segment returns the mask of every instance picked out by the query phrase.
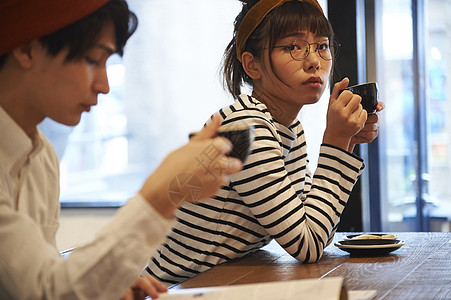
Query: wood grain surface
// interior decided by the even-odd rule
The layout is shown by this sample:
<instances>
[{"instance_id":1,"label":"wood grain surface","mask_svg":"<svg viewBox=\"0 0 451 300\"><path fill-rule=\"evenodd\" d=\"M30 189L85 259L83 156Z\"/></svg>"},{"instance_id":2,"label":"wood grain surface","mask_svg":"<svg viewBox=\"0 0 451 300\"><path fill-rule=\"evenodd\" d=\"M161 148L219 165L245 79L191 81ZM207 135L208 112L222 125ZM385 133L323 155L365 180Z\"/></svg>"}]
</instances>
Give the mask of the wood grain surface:
<instances>
[{"instance_id":1,"label":"wood grain surface","mask_svg":"<svg viewBox=\"0 0 451 300\"><path fill-rule=\"evenodd\" d=\"M451 233L411 233L401 232L396 234L399 239L404 241L405 245L393 252L385 255L364 257L352 256L336 247L332 244L328 246L319 262L310 264L303 264L294 259L287 253L274 241L262 249L243 258L226 263L216 267L180 284L170 287L174 289L241 284L300 279L332 277L339 276L343 277L347 288L351 290L377 290L376 299L451 299ZM350 233L336 233L335 242L341 239Z\"/></svg>"}]
</instances>

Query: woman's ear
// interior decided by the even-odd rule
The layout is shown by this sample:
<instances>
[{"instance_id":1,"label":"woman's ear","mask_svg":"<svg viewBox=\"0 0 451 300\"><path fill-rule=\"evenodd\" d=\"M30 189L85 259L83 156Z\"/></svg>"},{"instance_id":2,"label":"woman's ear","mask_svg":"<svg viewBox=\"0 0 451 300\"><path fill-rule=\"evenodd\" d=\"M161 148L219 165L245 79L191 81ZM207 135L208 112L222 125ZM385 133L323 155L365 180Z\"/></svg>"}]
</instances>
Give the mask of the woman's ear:
<instances>
[{"instance_id":1,"label":"woman's ear","mask_svg":"<svg viewBox=\"0 0 451 300\"><path fill-rule=\"evenodd\" d=\"M260 79L262 74L262 71L261 66L259 62L254 56L252 53L245 51L242 55L242 64L243 68L247 75L253 79L254 80Z\"/></svg>"}]
</instances>

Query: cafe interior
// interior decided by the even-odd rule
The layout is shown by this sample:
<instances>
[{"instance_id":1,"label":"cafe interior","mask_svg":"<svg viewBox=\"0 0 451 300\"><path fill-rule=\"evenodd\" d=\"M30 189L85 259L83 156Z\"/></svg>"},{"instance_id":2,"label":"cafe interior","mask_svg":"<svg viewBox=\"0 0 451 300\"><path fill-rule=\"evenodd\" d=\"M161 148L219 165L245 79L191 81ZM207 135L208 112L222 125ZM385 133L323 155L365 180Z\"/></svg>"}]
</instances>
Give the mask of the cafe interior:
<instances>
[{"instance_id":1,"label":"cafe interior","mask_svg":"<svg viewBox=\"0 0 451 300\"><path fill-rule=\"evenodd\" d=\"M451 248L451 188L451 116L451 0L325 0L319 1L332 25L340 46L331 84L348 76L351 85L367 82L378 82L379 100L385 102L385 109L379 113L380 127L378 138L371 143L356 147L355 152L364 159L366 167L353 192L339 224L337 239L353 233L395 233L403 242L403 247L375 260L380 264L395 262L393 278L398 277L396 286L387 287L377 270L370 274L378 284L372 286L366 278L363 286L345 272L366 272L362 266L366 261L342 261L350 254L330 245L324 259L333 261L326 274L344 276L346 284L355 289L376 289L376 299L435 299L451 297L451 281L444 279L433 284L435 293L418 292L414 298L399 296L407 290L395 291L402 285L416 287L420 279L400 282L418 265L412 266L414 258L429 253L442 253L429 268L444 278L450 278L449 269L444 267L443 254ZM83 115L82 122L75 128L64 127L47 120L39 126L57 150L61 168L61 227L56 237L60 251L79 246L93 238L97 232L126 200L137 191L146 177L170 151L187 142L189 133L198 130L212 113L233 101L223 89L219 74L223 51L231 38L233 21L241 6L240 1L222 0L128 0L129 4L139 17L139 28L128 43L123 57L112 56L107 65L111 92L100 97L98 106L89 114ZM284 261L290 267L298 266L271 243L265 256L262 252L231 265L238 273L242 266L255 266L239 275L245 280L228 279L221 281L214 279L226 269L219 269L175 289L257 282L265 275L264 281L305 278L256 268L256 262L266 265ZM318 103L303 108L299 117L305 129L312 173L315 169L330 92L326 92ZM320 266L305 267L310 277L321 278L326 275L317 273ZM260 274L260 279L245 277L252 272ZM434 241L437 246L424 247L426 241ZM407 254L415 248L423 250L413 254ZM410 257L407 264L399 256Z\"/></svg>"}]
</instances>

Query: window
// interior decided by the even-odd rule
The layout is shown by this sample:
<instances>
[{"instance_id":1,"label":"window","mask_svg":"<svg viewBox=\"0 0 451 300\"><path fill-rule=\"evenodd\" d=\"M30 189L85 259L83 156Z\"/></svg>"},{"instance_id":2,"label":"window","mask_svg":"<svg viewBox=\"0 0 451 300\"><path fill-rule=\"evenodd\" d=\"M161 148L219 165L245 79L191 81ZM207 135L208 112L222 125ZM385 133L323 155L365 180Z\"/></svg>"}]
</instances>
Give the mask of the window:
<instances>
[{"instance_id":1,"label":"window","mask_svg":"<svg viewBox=\"0 0 451 300\"><path fill-rule=\"evenodd\" d=\"M451 32L451 25L446 11L451 9L451 2L443 0L428 0L424 1L406 0L385 0L377 3L376 10L381 25L376 30L381 41L378 45L379 60L377 64L381 98L386 104L386 110L381 114L382 124L380 136L381 152L381 187L382 229L389 231L449 231L449 220L451 216L451 192L448 188L451 176L451 147L450 142L451 130L449 121L451 117L450 100L451 95L450 70L451 43L449 39Z\"/></svg>"}]
</instances>

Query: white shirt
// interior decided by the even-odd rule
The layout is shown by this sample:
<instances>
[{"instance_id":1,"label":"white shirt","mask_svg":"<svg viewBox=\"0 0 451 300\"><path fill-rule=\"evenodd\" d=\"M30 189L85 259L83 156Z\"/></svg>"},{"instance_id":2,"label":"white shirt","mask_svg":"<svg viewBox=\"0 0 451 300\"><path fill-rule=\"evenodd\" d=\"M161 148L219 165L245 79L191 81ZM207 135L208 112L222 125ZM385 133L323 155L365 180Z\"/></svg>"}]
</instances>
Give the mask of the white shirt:
<instances>
[{"instance_id":1,"label":"white shirt","mask_svg":"<svg viewBox=\"0 0 451 300\"><path fill-rule=\"evenodd\" d=\"M148 258L164 238L172 223L161 216L138 194L119 210L110 223L101 231L93 242L76 250L65 261L60 255L56 246L55 237L57 231L60 205L59 200L59 170L58 161L53 148L40 131L33 142L0 106L0 299L119 299L130 285L134 282L146 263Z\"/></svg>"}]
</instances>

